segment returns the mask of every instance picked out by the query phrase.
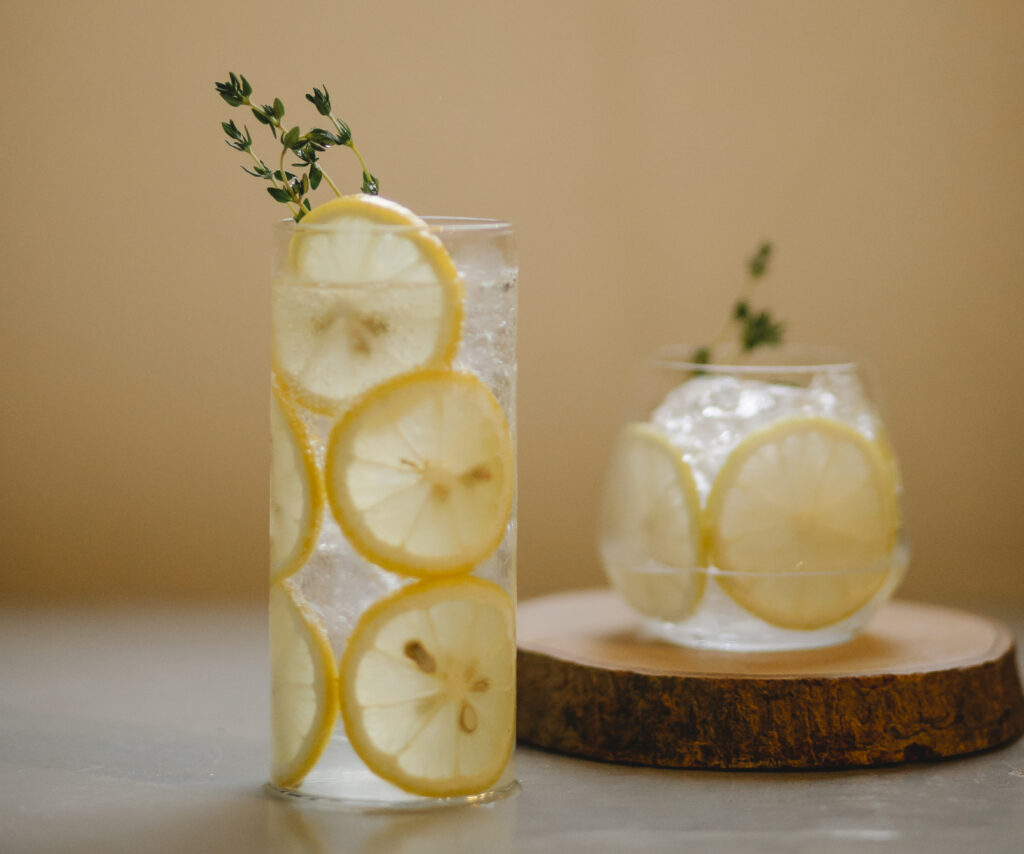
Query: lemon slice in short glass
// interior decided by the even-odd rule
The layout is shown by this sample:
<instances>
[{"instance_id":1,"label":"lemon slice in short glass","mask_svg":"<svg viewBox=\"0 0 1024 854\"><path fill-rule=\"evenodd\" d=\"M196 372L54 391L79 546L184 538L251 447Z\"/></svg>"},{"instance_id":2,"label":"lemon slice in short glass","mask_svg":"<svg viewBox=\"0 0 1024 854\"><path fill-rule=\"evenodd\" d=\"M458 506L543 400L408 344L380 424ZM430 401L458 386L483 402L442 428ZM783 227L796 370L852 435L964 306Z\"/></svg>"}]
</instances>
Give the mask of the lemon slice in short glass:
<instances>
[{"instance_id":1,"label":"lemon slice in short glass","mask_svg":"<svg viewBox=\"0 0 1024 854\"><path fill-rule=\"evenodd\" d=\"M835 624L856 612L874 596L889 577L900 525L894 470L879 447L847 424L821 416L783 420L749 435L733 451L717 475L707 501L707 515L712 544L712 561L724 574L718 577L724 590L745 609L768 622L787 629L812 630Z\"/></svg>"},{"instance_id":2,"label":"lemon slice in short glass","mask_svg":"<svg viewBox=\"0 0 1024 854\"><path fill-rule=\"evenodd\" d=\"M296 227L291 240L287 269L274 276L272 347L275 370L291 397L310 409L327 414L338 412L357 395L383 380L421 367L450 365L459 341L463 312L461 279L445 247L421 219L402 206L376 196L358 195L337 198L313 209Z\"/></svg>"},{"instance_id":3,"label":"lemon slice in short glass","mask_svg":"<svg viewBox=\"0 0 1024 854\"><path fill-rule=\"evenodd\" d=\"M327 497L340 527L358 552L375 564L400 574L425 577L466 572L490 556L503 538L511 511L514 486L514 453L509 429L501 408L487 387L472 374L430 369L400 377L372 389L338 421L329 438L325 468Z\"/></svg>"},{"instance_id":4,"label":"lemon slice in short glass","mask_svg":"<svg viewBox=\"0 0 1024 854\"><path fill-rule=\"evenodd\" d=\"M270 627L272 748L271 781L281 787L296 787L315 764L329 741L337 714L337 680L333 656L326 634L288 580L270 586Z\"/></svg>"},{"instance_id":5,"label":"lemon slice in short glass","mask_svg":"<svg viewBox=\"0 0 1024 854\"><path fill-rule=\"evenodd\" d=\"M683 619L692 614L700 600L705 586L705 572L695 570L706 563L702 544L700 503L692 472L678 451L660 431L650 425L635 423L626 425L614 449L606 482L601 517L601 556L608 575L625 600L639 613L657 619L671 621Z\"/></svg>"},{"instance_id":6,"label":"lemon slice in short glass","mask_svg":"<svg viewBox=\"0 0 1024 854\"><path fill-rule=\"evenodd\" d=\"M313 452L301 422L281 393L277 383L272 383L270 416L271 436L270 471L270 582L288 577L300 569L312 552L319 529L323 503L322 490Z\"/></svg>"},{"instance_id":7,"label":"lemon slice in short glass","mask_svg":"<svg viewBox=\"0 0 1024 854\"><path fill-rule=\"evenodd\" d=\"M411 793L435 798L477 794L493 786L499 779L511 755L514 738L515 644L513 603L499 586L471 576L418 582L371 606L362 616L350 638L340 664L341 711L348 737L355 751L376 774Z\"/></svg>"}]
</instances>

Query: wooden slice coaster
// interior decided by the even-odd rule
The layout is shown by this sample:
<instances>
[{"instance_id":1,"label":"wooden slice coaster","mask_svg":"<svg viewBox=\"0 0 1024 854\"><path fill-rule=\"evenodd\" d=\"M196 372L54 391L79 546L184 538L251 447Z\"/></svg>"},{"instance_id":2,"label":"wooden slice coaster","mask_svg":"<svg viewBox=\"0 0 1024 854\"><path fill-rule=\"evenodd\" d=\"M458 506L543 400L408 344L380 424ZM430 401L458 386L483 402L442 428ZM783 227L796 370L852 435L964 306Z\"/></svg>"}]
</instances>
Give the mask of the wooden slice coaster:
<instances>
[{"instance_id":1,"label":"wooden slice coaster","mask_svg":"<svg viewBox=\"0 0 1024 854\"><path fill-rule=\"evenodd\" d=\"M982 616L937 606L898 601L887 603L862 635L841 646L814 650L767 653L730 653L677 647L645 636L637 617L609 590L567 592L526 602L519 606L518 733L521 739L559 752L608 761L672 767L733 769L822 768L885 764L949 757L992 748L1024 733L1024 707L1012 633L1003 623Z\"/></svg>"}]
</instances>

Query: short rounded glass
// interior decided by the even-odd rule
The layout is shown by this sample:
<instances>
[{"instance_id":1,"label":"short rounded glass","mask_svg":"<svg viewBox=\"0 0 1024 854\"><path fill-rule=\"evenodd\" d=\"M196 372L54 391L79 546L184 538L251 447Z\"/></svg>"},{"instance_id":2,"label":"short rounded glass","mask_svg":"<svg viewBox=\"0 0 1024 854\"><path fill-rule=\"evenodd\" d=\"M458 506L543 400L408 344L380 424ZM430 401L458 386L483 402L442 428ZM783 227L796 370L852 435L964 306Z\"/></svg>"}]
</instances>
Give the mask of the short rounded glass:
<instances>
[{"instance_id":1,"label":"short rounded glass","mask_svg":"<svg viewBox=\"0 0 1024 854\"><path fill-rule=\"evenodd\" d=\"M738 651L760 651L810 648L842 643L861 630L901 583L910 555L901 508L902 488L898 464L886 432L874 388L863 365L832 350L786 347L754 354L739 364L703 364L689 360L694 348L676 347L662 350L642 364L632 390L628 419L611 454L601 511L599 549L607 578L653 634L680 645Z\"/></svg>"}]
</instances>

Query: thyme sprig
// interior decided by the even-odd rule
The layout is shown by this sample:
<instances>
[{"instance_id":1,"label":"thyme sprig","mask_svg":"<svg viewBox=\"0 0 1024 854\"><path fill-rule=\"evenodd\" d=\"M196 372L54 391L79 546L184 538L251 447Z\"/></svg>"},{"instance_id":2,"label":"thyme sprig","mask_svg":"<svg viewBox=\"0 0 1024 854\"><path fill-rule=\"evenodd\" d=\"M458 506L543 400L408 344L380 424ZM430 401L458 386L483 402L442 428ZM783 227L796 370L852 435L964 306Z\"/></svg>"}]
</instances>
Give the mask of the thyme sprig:
<instances>
[{"instance_id":1,"label":"thyme sprig","mask_svg":"<svg viewBox=\"0 0 1024 854\"><path fill-rule=\"evenodd\" d=\"M280 98L274 98L272 104L256 104L251 99L253 89L246 77L230 72L228 81L215 83L217 93L230 107L248 107L257 121L269 128L273 137L280 145L277 168L273 169L253 151L253 139L247 127L239 128L233 120L221 123L228 146L249 156L252 162L251 167L242 166L244 172L271 184L265 189L275 201L287 205L295 221L299 221L311 207L309 196L325 180L335 194L341 196L341 191L324 169L320 161L320 154L333 146L349 147L356 156L362 170L362 192L375 195L379 193L379 181L369 170L364 158L354 144L350 126L333 114L330 98L326 85L305 95L320 115L330 119L332 129L314 127L304 133L297 124L287 128L283 120L287 111ZM290 156L299 162L290 162L287 169L285 161Z\"/></svg>"},{"instance_id":2,"label":"thyme sprig","mask_svg":"<svg viewBox=\"0 0 1024 854\"><path fill-rule=\"evenodd\" d=\"M763 242L747 262L748 279L740 295L734 304L731 315L719 330L710 345L698 348L693 354L693 361L698 364L708 364L712 362L715 349L721 347L732 335L737 333L741 352L745 354L763 346L774 346L782 343L785 327L783 323L773 319L771 312L766 309L756 311L751 308L750 300L758 283L768 272L773 250L771 242Z\"/></svg>"}]
</instances>

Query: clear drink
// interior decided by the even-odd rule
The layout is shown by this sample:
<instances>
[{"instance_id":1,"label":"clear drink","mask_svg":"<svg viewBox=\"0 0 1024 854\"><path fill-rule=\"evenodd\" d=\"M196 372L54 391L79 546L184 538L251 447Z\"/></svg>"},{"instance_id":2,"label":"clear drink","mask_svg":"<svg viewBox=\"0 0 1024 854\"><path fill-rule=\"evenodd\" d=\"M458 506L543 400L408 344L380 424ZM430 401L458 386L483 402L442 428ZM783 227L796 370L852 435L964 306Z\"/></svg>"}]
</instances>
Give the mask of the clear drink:
<instances>
[{"instance_id":1,"label":"clear drink","mask_svg":"<svg viewBox=\"0 0 1024 854\"><path fill-rule=\"evenodd\" d=\"M272 786L287 794L397 807L492 799L514 788L515 417L517 272L513 231L505 222L443 218L395 224L392 208L365 210L357 205L336 221L282 224L277 230L272 305L273 367L271 513L271 645L274 698Z\"/></svg>"},{"instance_id":2,"label":"clear drink","mask_svg":"<svg viewBox=\"0 0 1024 854\"><path fill-rule=\"evenodd\" d=\"M636 420L627 424L612 454L602 511L600 551L608 579L657 636L689 646L741 650L804 648L840 643L857 633L901 582L909 554L902 526L898 467L877 408L855 363L827 358L827 354L782 349L740 365L697 365L680 358L681 350L667 350L645 365L637 387Z\"/></svg>"}]
</instances>

